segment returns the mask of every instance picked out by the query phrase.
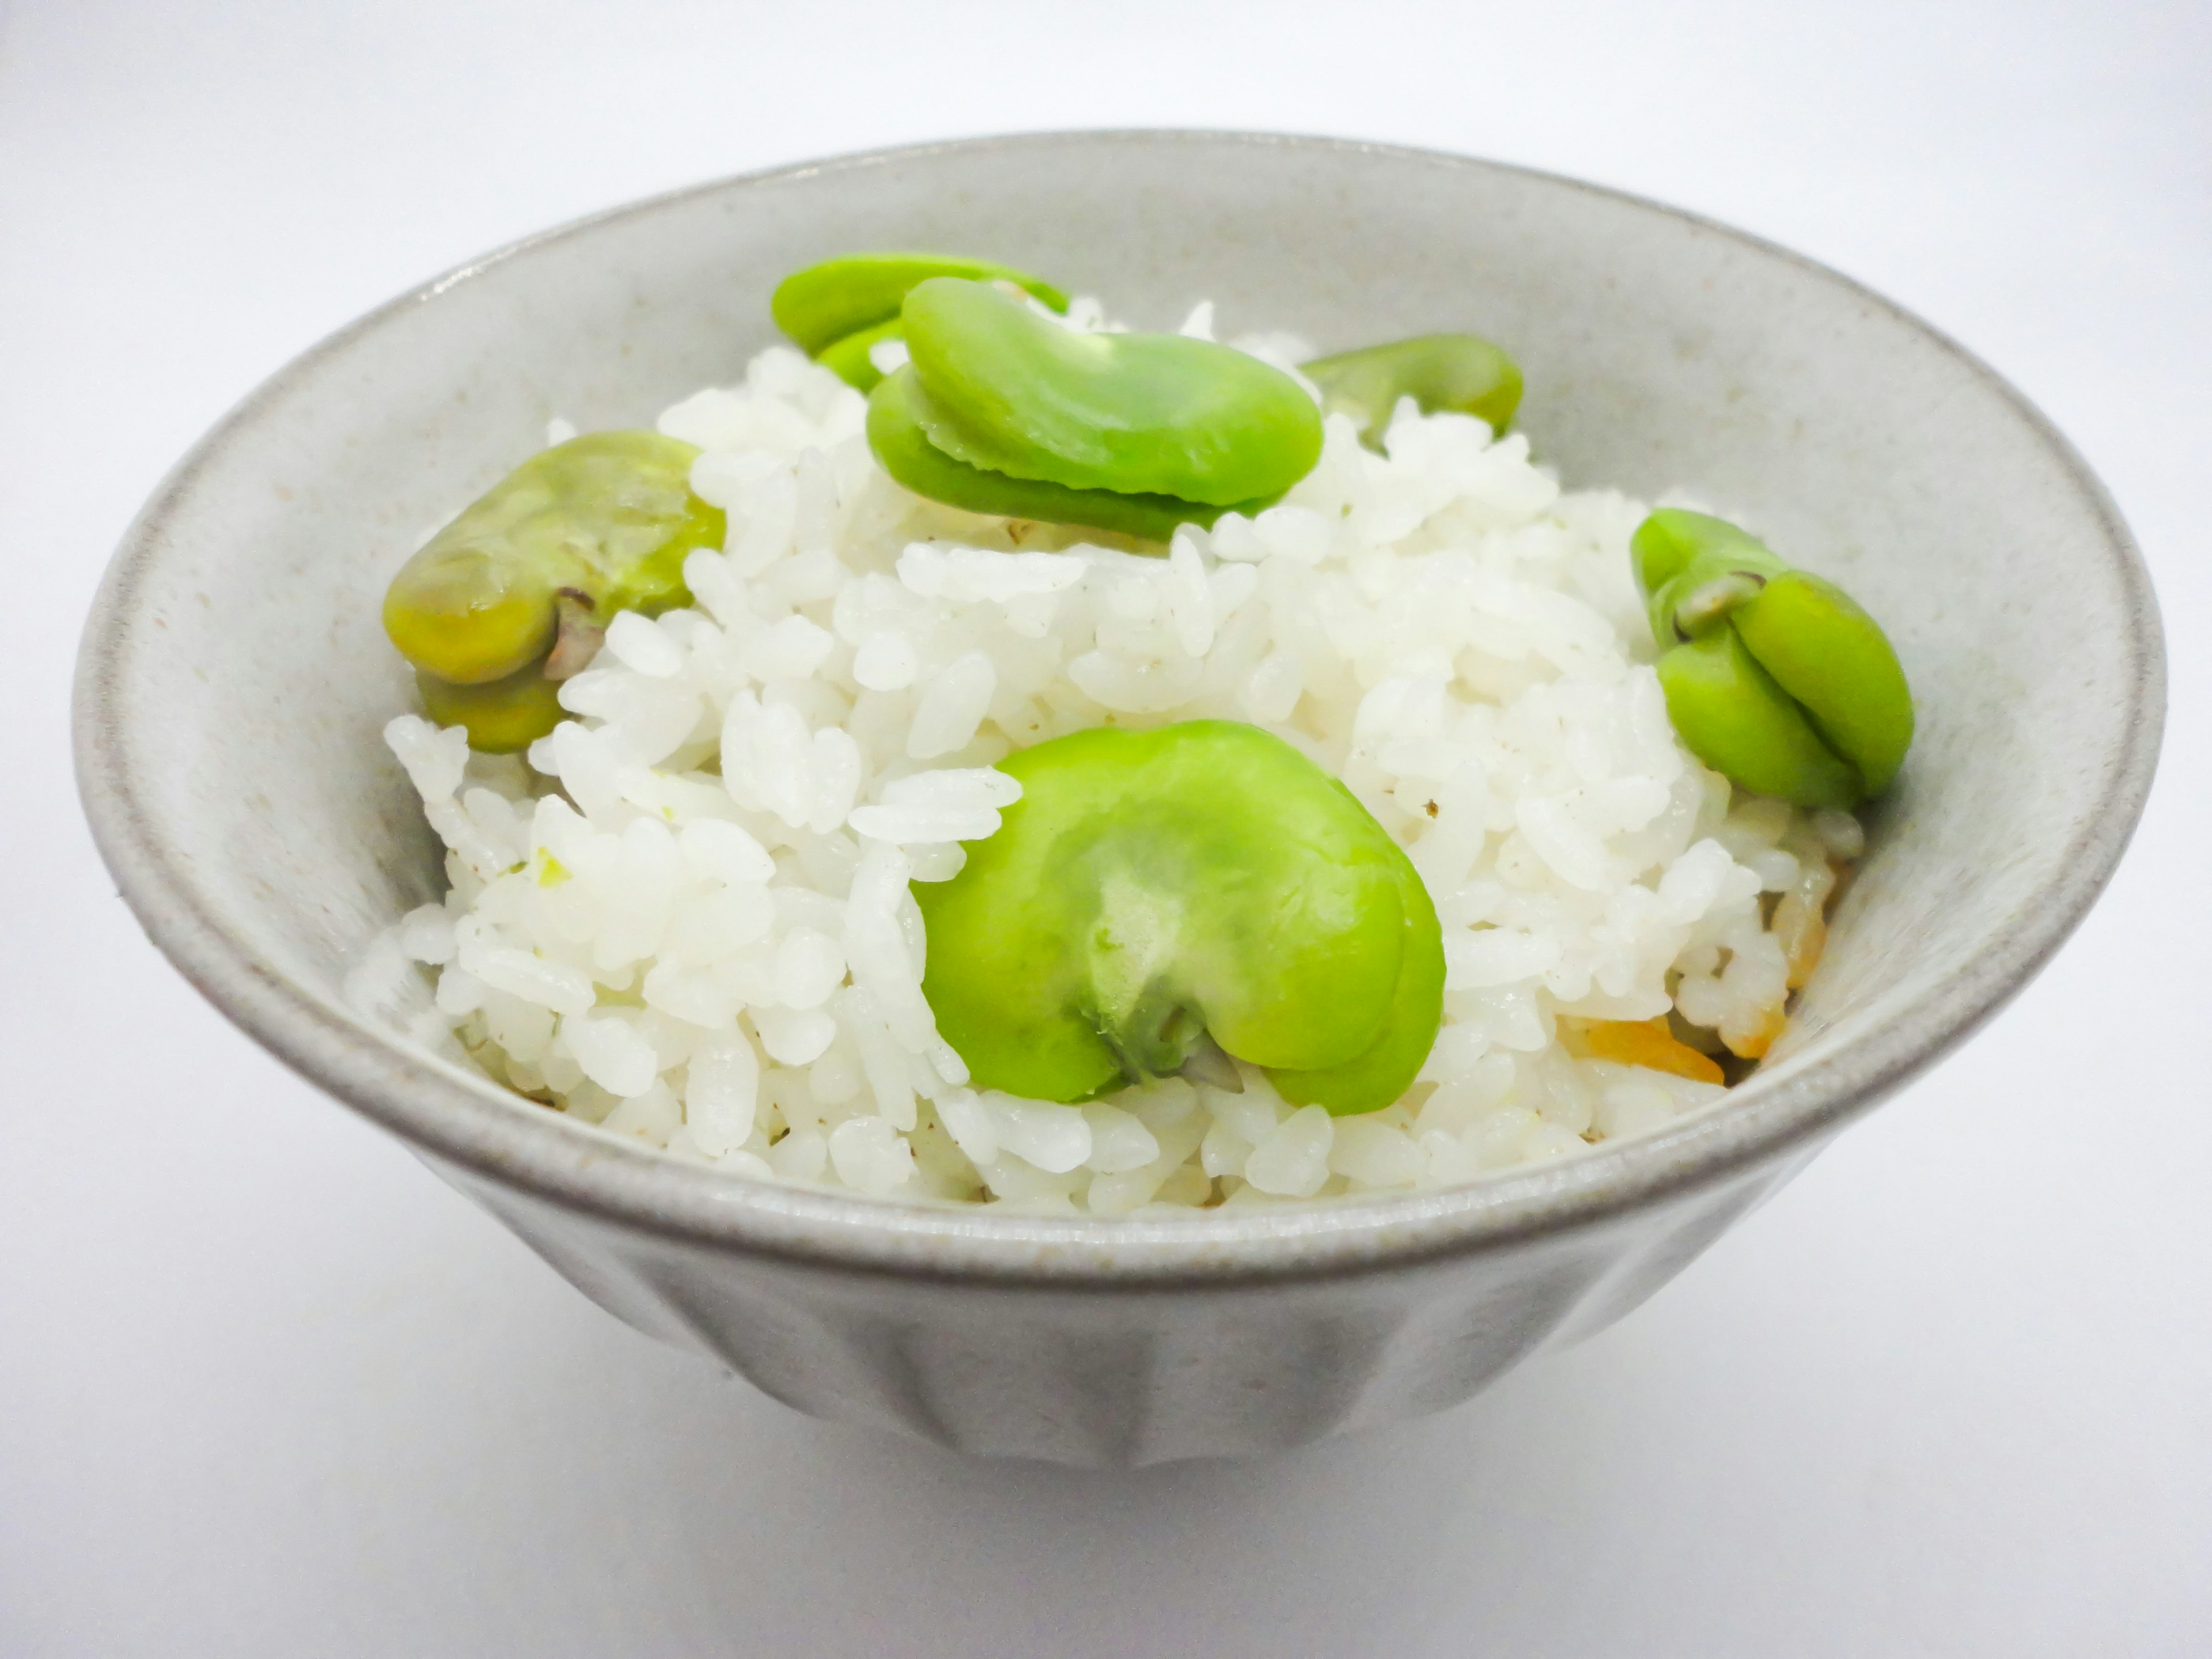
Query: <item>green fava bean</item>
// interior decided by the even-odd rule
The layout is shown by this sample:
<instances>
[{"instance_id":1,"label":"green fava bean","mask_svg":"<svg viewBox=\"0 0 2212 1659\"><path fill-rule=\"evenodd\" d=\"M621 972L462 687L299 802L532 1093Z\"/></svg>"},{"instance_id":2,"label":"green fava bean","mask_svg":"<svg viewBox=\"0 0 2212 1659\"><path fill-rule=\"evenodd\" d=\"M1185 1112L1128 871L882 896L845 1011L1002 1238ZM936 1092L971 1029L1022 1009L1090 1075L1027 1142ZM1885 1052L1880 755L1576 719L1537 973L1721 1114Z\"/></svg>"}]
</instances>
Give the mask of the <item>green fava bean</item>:
<instances>
[{"instance_id":1,"label":"green fava bean","mask_svg":"<svg viewBox=\"0 0 2212 1659\"><path fill-rule=\"evenodd\" d=\"M896 320L908 291L927 279L940 277L1013 283L1057 312L1066 311L1067 295L1042 279L990 261L923 253L876 253L839 257L810 266L783 279L771 297L770 308L775 325L810 356L820 357L830 347L852 335Z\"/></svg>"},{"instance_id":2,"label":"green fava bean","mask_svg":"<svg viewBox=\"0 0 2212 1659\"><path fill-rule=\"evenodd\" d=\"M416 677L425 714L440 726L465 726L471 748L492 755L520 752L568 717L557 702L561 682L546 678L541 664L533 661L508 677L477 684L457 685L418 670Z\"/></svg>"},{"instance_id":3,"label":"green fava bean","mask_svg":"<svg viewBox=\"0 0 2212 1659\"><path fill-rule=\"evenodd\" d=\"M558 626L561 596L568 595L602 624L622 609L654 613L690 601L682 577L683 561L694 548L721 544L725 514L690 494L688 477L696 447L650 432L614 431L580 436L532 457L458 516L403 566L386 592L382 619L395 646L419 669L456 684L474 684L506 677L551 650Z\"/></svg>"},{"instance_id":4,"label":"green fava bean","mask_svg":"<svg viewBox=\"0 0 2212 1659\"><path fill-rule=\"evenodd\" d=\"M690 550L722 544L726 515L691 494L688 477L696 447L652 432L617 431L586 434L534 455L468 507L403 565L386 592L382 614L387 635L422 678L427 702L469 712L459 721L517 749L558 722L557 703L526 678L557 680L580 666L597 634L621 610L655 613L690 602L681 572ZM556 649L564 635L573 642L569 653ZM531 724L540 728L514 741L515 733Z\"/></svg>"},{"instance_id":5,"label":"green fava bean","mask_svg":"<svg viewBox=\"0 0 2212 1659\"><path fill-rule=\"evenodd\" d=\"M931 443L916 411L921 395L919 380L909 365L884 379L870 393L866 436L883 468L897 482L919 495L971 512L1086 526L1149 540L1166 542L1180 523L1209 526L1225 511L1255 514L1271 503L1272 498L1239 504L1236 508L1198 506L1163 495L1073 489L1053 483L1012 477L969 465L944 453Z\"/></svg>"},{"instance_id":6,"label":"green fava bean","mask_svg":"<svg viewBox=\"0 0 2212 1659\"><path fill-rule=\"evenodd\" d=\"M1910 690L1894 651L1873 617L1833 583L1790 567L1755 538L1723 520L1678 509L1661 509L1639 527L1631 546L1636 572L1662 653L1657 669L1673 723L1693 753L1744 787L1806 806L1850 806L1890 786L1911 743L1914 722Z\"/></svg>"},{"instance_id":7,"label":"green fava bean","mask_svg":"<svg viewBox=\"0 0 2212 1659\"><path fill-rule=\"evenodd\" d=\"M1732 611L1730 621L1752 656L1801 707L1828 744L1856 768L1868 796L1881 794L1894 779L1912 739L1914 718L1910 691L1895 652L1875 620L1840 588L1810 572L1791 571L1769 581L1757 597Z\"/></svg>"},{"instance_id":8,"label":"green fava bean","mask_svg":"<svg viewBox=\"0 0 2212 1659\"><path fill-rule=\"evenodd\" d=\"M884 377L870 356L874 346L885 341L902 338L900 320L895 317L885 322L856 331L834 342L815 356L815 361L862 392L869 392Z\"/></svg>"},{"instance_id":9,"label":"green fava bean","mask_svg":"<svg viewBox=\"0 0 2212 1659\"><path fill-rule=\"evenodd\" d=\"M1087 489L1158 495L1221 508L1279 495L1310 471L1320 455L1322 425L1312 400L1291 377L1240 351L1178 335L1089 333L1060 327L985 284L934 278L908 292L901 314L912 364L921 383L915 411L932 444L954 459L988 471Z\"/></svg>"},{"instance_id":10,"label":"green fava bean","mask_svg":"<svg viewBox=\"0 0 2212 1659\"><path fill-rule=\"evenodd\" d=\"M1631 544L1632 567L1639 592L1644 599L1655 637L1664 647L1685 637L1675 630L1669 602L1672 586L1696 560L1702 560L1699 586L1736 568L1771 577L1790 568L1760 542L1729 521L1686 509L1662 508L1653 511L1634 533Z\"/></svg>"},{"instance_id":11,"label":"green fava bean","mask_svg":"<svg viewBox=\"0 0 2212 1659\"><path fill-rule=\"evenodd\" d=\"M1523 391L1522 374L1510 356L1492 343L1473 335L1433 333L1326 356L1302 365L1302 372L1322 391L1324 413L1347 413L1359 427L1363 443L1378 450L1400 398L1411 396L1424 413L1450 411L1478 416L1498 434L1510 424Z\"/></svg>"},{"instance_id":12,"label":"green fava bean","mask_svg":"<svg viewBox=\"0 0 2212 1659\"><path fill-rule=\"evenodd\" d=\"M1273 1069L1269 1078L1279 1093L1294 1106L1319 1103L1336 1115L1348 1115L1389 1105L1410 1089L1432 1048L1440 1023L1445 969L1439 923L1433 903L1409 860L1401 860L1398 888L1407 939L1389 1012L1375 1040L1356 1057L1334 1066L1304 1071Z\"/></svg>"},{"instance_id":13,"label":"green fava bean","mask_svg":"<svg viewBox=\"0 0 2212 1659\"><path fill-rule=\"evenodd\" d=\"M1398 1097L1427 1056L1440 1022L1443 958L1435 912L1404 854L1344 787L1279 738L1233 721L1193 721L1143 732L1100 727L1039 744L999 763L1024 790L994 836L969 846L966 865L950 881L913 885L927 930L924 988L943 1035L967 1062L976 1085L1064 1103L1088 1099L1133 1080L1183 1071L1234 1086L1218 1052L1266 1068L1291 1097L1343 1114L1377 1109Z\"/></svg>"},{"instance_id":14,"label":"green fava bean","mask_svg":"<svg viewBox=\"0 0 2212 1659\"><path fill-rule=\"evenodd\" d=\"M1698 758L1746 789L1808 807L1854 805L1865 793L1858 772L1826 744L1802 709L1759 665L1735 629L1723 624L1662 654L1656 668L1671 721Z\"/></svg>"}]
</instances>

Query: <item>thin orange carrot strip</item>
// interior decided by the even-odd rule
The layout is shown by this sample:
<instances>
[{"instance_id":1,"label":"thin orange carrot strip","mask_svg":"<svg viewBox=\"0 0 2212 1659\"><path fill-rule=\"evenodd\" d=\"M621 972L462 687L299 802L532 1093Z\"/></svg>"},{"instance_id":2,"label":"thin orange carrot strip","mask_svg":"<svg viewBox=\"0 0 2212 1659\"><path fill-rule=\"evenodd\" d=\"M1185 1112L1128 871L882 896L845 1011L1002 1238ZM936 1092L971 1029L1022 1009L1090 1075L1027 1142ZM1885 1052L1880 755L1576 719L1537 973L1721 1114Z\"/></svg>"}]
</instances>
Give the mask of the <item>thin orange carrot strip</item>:
<instances>
[{"instance_id":1,"label":"thin orange carrot strip","mask_svg":"<svg viewBox=\"0 0 2212 1659\"><path fill-rule=\"evenodd\" d=\"M1707 1083L1720 1084L1724 1080L1721 1067L1714 1060L1674 1038L1663 1017L1648 1022L1593 1021L1586 1029L1583 1037L1591 1057L1627 1065L1637 1066Z\"/></svg>"}]
</instances>

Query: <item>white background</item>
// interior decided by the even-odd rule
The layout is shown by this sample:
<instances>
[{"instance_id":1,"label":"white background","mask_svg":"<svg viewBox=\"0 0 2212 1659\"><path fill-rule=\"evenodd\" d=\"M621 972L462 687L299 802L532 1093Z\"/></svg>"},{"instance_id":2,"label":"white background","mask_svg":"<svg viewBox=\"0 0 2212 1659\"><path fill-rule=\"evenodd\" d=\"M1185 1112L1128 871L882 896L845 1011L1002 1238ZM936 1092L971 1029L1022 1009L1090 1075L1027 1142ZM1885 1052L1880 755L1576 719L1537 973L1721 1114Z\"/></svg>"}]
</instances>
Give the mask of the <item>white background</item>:
<instances>
[{"instance_id":1,"label":"white background","mask_svg":"<svg viewBox=\"0 0 2212 1659\"><path fill-rule=\"evenodd\" d=\"M2203 3L1433 4L683 4L664 0L264 4L24 0L0 14L0 921L9 1084L0 1117L0 1654L1389 1656L2212 1653L2212 1017L2206 994L2212 552L2205 495L2212 336L2212 9ZM1326 131L1501 156L1638 190L1746 226L1863 277L1961 338L2048 409L2109 483L2150 558L2173 647L2172 714L2160 783L2128 865L2064 956L1970 1048L1879 1113L1624 1325L1438 1419L1265 1463L1099 1474L985 1464L809 1421L605 1318L380 1135L318 1097L222 1023L149 949L99 866L75 807L64 735L75 635L108 550L167 466L239 396L311 341L397 290L508 238L647 191L805 156L989 130L1190 124Z\"/></svg>"}]
</instances>

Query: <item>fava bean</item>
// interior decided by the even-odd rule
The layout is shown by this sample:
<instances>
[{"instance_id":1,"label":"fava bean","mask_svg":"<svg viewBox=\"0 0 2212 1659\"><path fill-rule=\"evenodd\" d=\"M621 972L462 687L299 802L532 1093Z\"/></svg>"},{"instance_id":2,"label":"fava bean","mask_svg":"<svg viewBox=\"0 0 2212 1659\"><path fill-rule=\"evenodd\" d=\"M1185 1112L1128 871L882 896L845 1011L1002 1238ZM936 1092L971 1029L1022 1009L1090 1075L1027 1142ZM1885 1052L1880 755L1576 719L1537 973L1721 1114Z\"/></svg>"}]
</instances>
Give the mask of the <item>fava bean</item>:
<instances>
[{"instance_id":1,"label":"fava bean","mask_svg":"<svg viewBox=\"0 0 2212 1659\"><path fill-rule=\"evenodd\" d=\"M425 714L440 726L465 726L471 749L494 754L520 752L568 717L558 703L559 681L548 678L539 662L532 662L507 678L476 684L455 684L416 670L416 681Z\"/></svg>"},{"instance_id":2,"label":"fava bean","mask_svg":"<svg viewBox=\"0 0 2212 1659\"><path fill-rule=\"evenodd\" d=\"M1209 527L1228 507L1198 506L1165 495L1084 489L988 471L955 459L931 444L916 410L919 380L909 365L878 383L870 395L866 435L878 460L894 479L919 495L968 511L1091 527L1148 540L1167 541L1177 525L1188 522ZM1254 514L1270 503L1263 499L1233 509Z\"/></svg>"},{"instance_id":3,"label":"fava bean","mask_svg":"<svg viewBox=\"0 0 2212 1659\"><path fill-rule=\"evenodd\" d=\"M896 319L908 293L919 283L933 277L964 278L980 283L1008 282L1030 294L1057 313L1066 311L1067 295L1040 278L990 261L925 253L873 253L837 257L797 271L779 283L769 305L775 325L811 356L817 356L840 339Z\"/></svg>"},{"instance_id":4,"label":"fava bean","mask_svg":"<svg viewBox=\"0 0 2212 1659\"><path fill-rule=\"evenodd\" d=\"M862 392L869 392L884 376L876 366L872 353L878 343L902 338L900 321L896 316L888 321L856 331L832 343L816 356L815 361Z\"/></svg>"},{"instance_id":5,"label":"fava bean","mask_svg":"<svg viewBox=\"0 0 2212 1659\"><path fill-rule=\"evenodd\" d=\"M1321 453L1322 422L1311 399L1289 376L1234 349L1178 335L1088 333L1058 326L987 284L939 278L921 283L908 293L901 315L917 384L914 412L933 446L955 459L990 472L1088 489L1166 495L1198 505L1226 507L1279 495L1310 471Z\"/></svg>"},{"instance_id":6,"label":"fava bean","mask_svg":"<svg viewBox=\"0 0 2212 1659\"><path fill-rule=\"evenodd\" d=\"M1065 312L1068 302L1063 292L1038 278L988 261L925 254L866 254L833 258L794 274L780 284L770 302L775 322L817 362L860 392L869 392L883 376L869 355L875 344L902 338L900 307L908 290L933 276L1003 284L1024 291L1055 312Z\"/></svg>"},{"instance_id":7,"label":"fava bean","mask_svg":"<svg viewBox=\"0 0 2212 1659\"><path fill-rule=\"evenodd\" d=\"M967 864L949 881L914 885L929 939L924 988L942 1032L981 1086L1061 1103L1085 1100L1140 1079L1182 1073L1222 1085L1237 1082L1224 1055L1266 1068L1285 1097L1345 1115L1381 1109L1403 1094L1425 1061L1440 1023L1443 965L1437 915L1407 856L1343 786L1288 744L1252 726L1205 720L1140 732L1100 727L1041 744L999 763L1024 790L994 836L969 846Z\"/></svg>"},{"instance_id":8,"label":"fava bean","mask_svg":"<svg viewBox=\"0 0 2212 1659\"><path fill-rule=\"evenodd\" d=\"M426 702L458 711L484 747L520 748L558 721L557 704L536 680L559 679L581 666L598 633L621 610L653 613L690 603L682 574L684 560L695 547L720 547L726 533L724 514L691 494L688 483L695 447L651 432L615 431L584 435L534 455L473 503L405 562L387 591L382 611L386 634L424 681Z\"/></svg>"},{"instance_id":9,"label":"fava bean","mask_svg":"<svg viewBox=\"0 0 2212 1659\"><path fill-rule=\"evenodd\" d=\"M1423 413L1458 412L1482 418L1497 434L1509 427L1522 396L1523 376L1510 356L1490 341L1466 334L1429 334L1322 357L1302 365L1302 371L1322 392L1324 412L1348 414L1360 428L1363 442L1377 450L1401 398L1412 397Z\"/></svg>"},{"instance_id":10,"label":"fava bean","mask_svg":"<svg viewBox=\"0 0 2212 1659\"><path fill-rule=\"evenodd\" d=\"M1662 654L1657 667L1671 720L1685 742L1701 759L1747 789L1808 806L1850 806L1890 786L1912 738L1914 719L1910 691L1893 647L1873 617L1833 583L1788 565L1758 540L1726 520L1680 509L1662 509L1650 515L1632 540L1632 558Z\"/></svg>"}]
</instances>

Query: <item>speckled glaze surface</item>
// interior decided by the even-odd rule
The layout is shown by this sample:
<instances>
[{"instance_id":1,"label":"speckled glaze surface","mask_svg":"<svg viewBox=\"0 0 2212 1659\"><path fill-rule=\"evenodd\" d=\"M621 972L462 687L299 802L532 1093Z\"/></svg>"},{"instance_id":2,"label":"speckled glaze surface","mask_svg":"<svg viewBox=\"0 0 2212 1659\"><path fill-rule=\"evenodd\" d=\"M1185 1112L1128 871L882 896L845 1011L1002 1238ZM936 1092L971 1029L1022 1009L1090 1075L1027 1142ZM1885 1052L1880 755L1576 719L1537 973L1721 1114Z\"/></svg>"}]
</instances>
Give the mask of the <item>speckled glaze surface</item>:
<instances>
[{"instance_id":1,"label":"speckled glaze surface","mask_svg":"<svg viewBox=\"0 0 2212 1659\"><path fill-rule=\"evenodd\" d=\"M638 1328L714 1356L793 1407L982 1452L1092 1464L1262 1452L1452 1405L1530 1353L1599 1328L1648 1296L1860 1114L1962 1039L2026 982L2082 916L2119 859L2151 781L2165 697L2156 605L2124 526L2079 458L2018 393L1935 332L1848 280L1739 234L1632 198L1478 161L1332 141L1222 134L1093 133L993 139L866 155L729 180L621 210L507 249L389 305L301 357L257 392L179 464L125 539L87 626L75 709L82 792L100 846L151 939L217 1007L307 1077L403 1138L596 1301ZM1680 484L1750 514L1803 562L1836 575L1890 626L1921 702L1921 735L1790 1030L1760 1074L1711 1112L1564 1164L1441 1193L1242 1214L1144 1221L1024 1218L755 1184L611 1143L416 1049L349 1011L340 987L368 938L441 884L433 840L378 731L408 692L376 621L382 586L424 532L539 445L554 414L589 427L640 422L696 386L731 378L772 336L765 296L787 270L837 251L902 245L974 251L1049 273L1143 325L1171 326L1194 298L1215 298L1227 326L1287 326L1329 349L1430 328L1474 328L1508 343L1528 375L1521 424L1566 481L1651 494Z\"/></svg>"}]
</instances>

